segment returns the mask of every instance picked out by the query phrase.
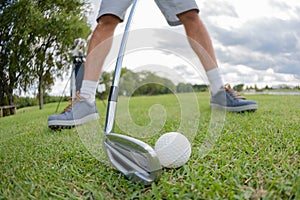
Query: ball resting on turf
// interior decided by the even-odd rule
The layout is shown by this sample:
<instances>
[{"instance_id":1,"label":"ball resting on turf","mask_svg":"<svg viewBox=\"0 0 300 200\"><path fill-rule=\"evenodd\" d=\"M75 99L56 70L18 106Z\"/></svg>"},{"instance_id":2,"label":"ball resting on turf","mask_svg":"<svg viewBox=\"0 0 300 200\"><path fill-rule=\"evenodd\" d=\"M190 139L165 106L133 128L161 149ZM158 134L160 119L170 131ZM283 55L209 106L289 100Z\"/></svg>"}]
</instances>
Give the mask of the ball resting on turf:
<instances>
[{"instance_id":1,"label":"ball resting on turf","mask_svg":"<svg viewBox=\"0 0 300 200\"><path fill-rule=\"evenodd\" d=\"M162 166L168 168L177 168L182 166L189 160L191 153L191 145L189 141L183 134L176 132L171 132L163 134L156 142L155 145L155 150Z\"/></svg>"}]
</instances>

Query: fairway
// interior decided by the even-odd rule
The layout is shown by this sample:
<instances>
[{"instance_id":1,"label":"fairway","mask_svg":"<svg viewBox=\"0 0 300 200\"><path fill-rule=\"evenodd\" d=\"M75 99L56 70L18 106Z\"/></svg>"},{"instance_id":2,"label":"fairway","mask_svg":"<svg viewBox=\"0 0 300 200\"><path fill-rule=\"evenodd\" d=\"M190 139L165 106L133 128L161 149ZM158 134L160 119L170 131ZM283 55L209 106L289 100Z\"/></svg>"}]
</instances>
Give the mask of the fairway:
<instances>
[{"instance_id":1,"label":"fairway","mask_svg":"<svg viewBox=\"0 0 300 200\"><path fill-rule=\"evenodd\" d=\"M57 104L46 104L41 112L37 107L26 108L18 110L16 115L0 119L0 199L262 199L300 199L300 96L250 95L246 97L258 101L259 109L253 113L226 113L226 119L216 141L208 153L204 157L200 155L199 150L208 133L212 112L209 106L209 93L196 93L199 115L190 115L191 120L198 116L193 125L197 125L195 135L191 135L192 141L192 154L190 159L183 167L176 169L164 169L160 181L146 188L127 179L119 172L96 159L81 139L76 128L54 132L47 127L47 118L54 113ZM182 113L181 102L173 95L160 95L162 96L121 97L118 110L115 129L120 133L129 134L127 130L135 129L134 137L140 137L152 146L158 137L165 132L176 131L180 126ZM103 128L106 110L101 101L97 101L100 117L99 126ZM185 106L194 106L194 102L189 102L189 94L180 94ZM68 103L64 102L61 106L61 111ZM151 131L157 133L149 135Z\"/></svg>"}]
</instances>

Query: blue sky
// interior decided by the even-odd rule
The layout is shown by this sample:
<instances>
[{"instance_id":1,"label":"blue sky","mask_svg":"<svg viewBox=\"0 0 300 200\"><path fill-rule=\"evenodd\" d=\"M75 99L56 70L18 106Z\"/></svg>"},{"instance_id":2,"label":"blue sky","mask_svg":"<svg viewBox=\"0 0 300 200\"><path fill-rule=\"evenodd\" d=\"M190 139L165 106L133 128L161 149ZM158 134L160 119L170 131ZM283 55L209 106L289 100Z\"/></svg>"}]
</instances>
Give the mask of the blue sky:
<instances>
[{"instance_id":1,"label":"blue sky","mask_svg":"<svg viewBox=\"0 0 300 200\"><path fill-rule=\"evenodd\" d=\"M266 85L273 86L281 84L296 85L300 85L300 0L247 0L196 0L200 9L199 15L206 25L211 36L218 61L219 66L223 72L224 81L233 85L243 83L250 85L256 84L262 87ZM170 31L174 37L164 37L156 34L160 40L156 40L156 47L167 49L171 46L175 46L182 47L182 43L176 40L176 33L184 36L184 31L182 26L174 27L169 27L160 11L156 6L153 0L140 0L136 10L132 26L132 30L136 30L140 36L144 29L155 29ZM151 64L160 64L152 60L152 61L145 62L148 58L147 54L156 52L146 52L137 52L126 60L124 60L126 66L134 65L134 62L147 66ZM193 75L192 70L182 62L177 62L172 64L186 80L189 80L193 83L197 83L197 73ZM91 11L89 15L89 22L95 27L95 20L101 0L88 0L91 4ZM121 34L124 28L125 23L121 23L118 27L116 31L117 36ZM58 83L53 89L53 93L57 92L58 85L63 83ZM169 55L169 63L173 60L171 55ZM167 59L166 55L161 60ZM163 66L167 63L159 63Z\"/></svg>"}]
</instances>

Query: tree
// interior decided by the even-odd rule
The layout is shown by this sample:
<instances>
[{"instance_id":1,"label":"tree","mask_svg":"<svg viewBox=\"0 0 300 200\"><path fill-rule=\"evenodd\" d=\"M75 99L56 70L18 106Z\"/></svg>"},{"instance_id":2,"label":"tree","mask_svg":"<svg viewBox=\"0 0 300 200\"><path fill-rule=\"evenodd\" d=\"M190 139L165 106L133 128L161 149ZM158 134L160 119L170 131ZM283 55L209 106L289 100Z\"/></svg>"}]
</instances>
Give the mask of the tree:
<instances>
[{"instance_id":1,"label":"tree","mask_svg":"<svg viewBox=\"0 0 300 200\"><path fill-rule=\"evenodd\" d=\"M32 68L37 78L38 91L40 103L40 108L42 108L43 102L43 96L44 90L49 90L51 85L53 85L55 77L51 74L55 74L59 77L67 66L70 60L69 47L73 44L74 38L81 37L87 37L90 31L89 27L86 23L86 18L84 14L81 10L84 5L80 0L75 0L71 1L65 0L46 0L48 1L37 0L33 6L39 11L36 14L40 20L35 30L37 36L35 42L40 45L32 46L34 50L34 61Z\"/></svg>"},{"instance_id":2,"label":"tree","mask_svg":"<svg viewBox=\"0 0 300 200\"><path fill-rule=\"evenodd\" d=\"M192 87L195 92L204 92L208 91L209 87L208 85L204 84L196 84L192 86Z\"/></svg>"},{"instance_id":3,"label":"tree","mask_svg":"<svg viewBox=\"0 0 300 200\"><path fill-rule=\"evenodd\" d=\"M2 14L5 9L9 6L19 0L3 0L1 1L0 2L0 14Z\"/></svg>"},{"instance_id":4,"label":"tree","mask_svg":"<svg viewBox=\"0 0 300 200\"><path fill-rule=\"evenodd\" d=\"M1 58L0 64L1 76L0 74L1 84L0 95L1 105L7 105L5 104L13 105L13 90L19 86L21 86L22 81L25 85L28 83L29 77L27 64L30 59L30 51L26 43L32 39L31 35L25 28L25 24L29 16L23 14L28 12L28 5L23 2L10 1L6 1L3 8L0 13L0 24L1 28L0 33L1 40L0 41Z\"/></svg>"},{"instance_id":5,"label":"tree","mask_svg":"<svg viewBox=\"0 0 300 200\"><path fill-rule=\"evenodd\" d=\"M111 73L107 72L103 72L101 75L100 81L99 82L100 84L104 84L105 86L105 91L102 91L104 92L98 94L99 95L101 95L101 98L106 98L108 96L109 92L112 79L111 75L112 77ZM98 91L96 92L98 93Z\"/></svg>"},{"instance_id":6,"label":"tree","mask_svg":"<svg viewBox=\"0 0 300 200\"><path fill-rule=\"evenodd\" d=\"M153 73L152 72L144 71L136 73L125 68L123 69L122 70L121 77L119 89L119 94L129 96L150 95L167 94L176 91L176 87L173 82L168 79L161 77L160 77Z\"/></svg>"},{"instance_id":7,"label":"tree","mask_svg":"<svg viewBox=\"0 0 300 200\"><path fill-rule=\"evenodd\" d=\"M192 84L188 83L187 84L183 83L179 83L176 87L177 92L180 93L184 93L193 92L193 88Z\"/></svg>"},{"instance_id":8,"label":"tree","mask_svg":"<svg viewBox=\"0 0 300 200\"><path fill-rule=\"evenodd\" d=\"M267 90L271 90L272 88L273 87L269 87L267 84L264 89Z\"/></svg>"},{"instance_id":9,"label":"tree","mask_svg":"<svg viewBox=\"0 0 300 200\"><path fill-rule=\"evenodd\" d=\"M9 5L6 5L5 9L0 11L2 31L1 32L1 69L3 73L1 76L5 88L2 87L0 91L1 99L8 98L9 104L13 104L12 99L14 89L19 88L25 91L31 85L38 85L38 90L40 110L43 106L43 93L48 90L53 84L56 77L60 77L69 66L71 59L69 52L75 38L82 37L87 37L90 31L90 28L87 23L85 15L84 3L80 0L18 0Z\"/></svg>"},{"instance_id":10,"label":"tree","mask_svg":"<svg viewBox=\"0 0 300 200\"><path fill-rule=\"evenodd\" d=\"M176 87L172 81L166 78L161 77L151 72L145 71L144 72L140 72L138 73L139 77L138 80L138 85L139 87L135 90L134 95L151 95L168 94L174 92L176 92Z\"/></svg>"},{"instance_id":11,"label":"tree","mask_svg":"<svg viewBox=\"0 0 300 200\"><path fill-rule=\"evenodd\" d=\"M135 89L139 86L139 83L140 79L138 73L134 73L134 72L126 68L122 68L121 71L121 78L119 88L119 93L120 95L129 96L133 94Z\"/></svg>"},{"instance_id":12,"label":"tree","mask_svg":"<svg viewBox=\"0 0 300 200\"><path fill-rule=\"evenodd\" d=\"M232 88L235 90L239 92L243 91L244 85L245 84L240 84L236 85Z\"/></svg>"}]
</instances>

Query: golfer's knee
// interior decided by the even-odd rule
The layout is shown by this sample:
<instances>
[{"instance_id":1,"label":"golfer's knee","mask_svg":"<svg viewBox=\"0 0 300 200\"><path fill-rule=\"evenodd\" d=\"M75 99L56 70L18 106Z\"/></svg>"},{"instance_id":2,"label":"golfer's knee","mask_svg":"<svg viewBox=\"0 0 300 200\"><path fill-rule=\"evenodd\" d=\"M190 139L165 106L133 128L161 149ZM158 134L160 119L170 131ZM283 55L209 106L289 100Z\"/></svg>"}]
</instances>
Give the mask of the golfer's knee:
<instances>
[{"instance_id":1,"label":"golfer's knee","mask_svg":"<svg viewBox=\"0 0 300 200\"><path fill-rule=\"evenodd\" d=\"M101 27L103 29L115 29L115 27L122 21L119 18L113 15L111 15L107 14L109 15L105 15L101 16L98 20L98 24L97 27Z\"/></svg>"},{"instance_id":2,"label":"golfer's knee","mask_svg":"<svg viewBox=\"0 0 300 200\"><path fill-rule=\"evenodd\" d=\"M199 22L200 18L199 19L198 11L196 10L190 10L188 11L187 11L183 13L177 15L180 20L183 24L193 23L195 22Z\"/></svg>"}]
</instances>

